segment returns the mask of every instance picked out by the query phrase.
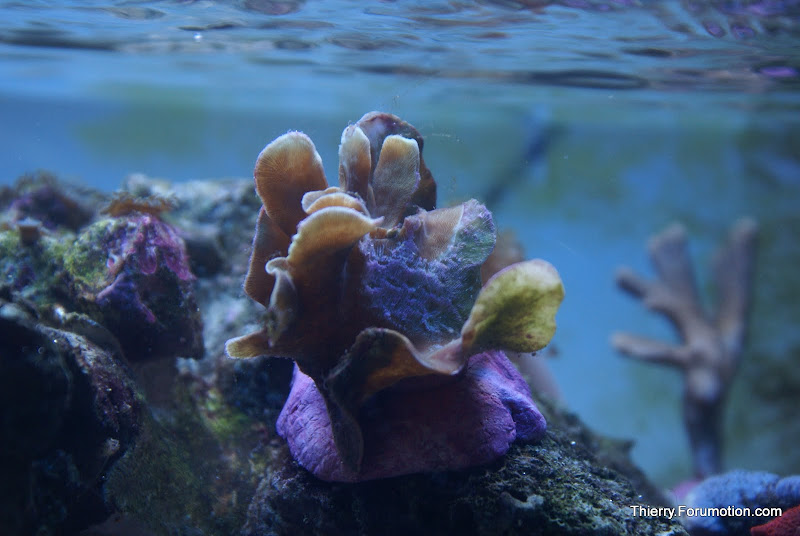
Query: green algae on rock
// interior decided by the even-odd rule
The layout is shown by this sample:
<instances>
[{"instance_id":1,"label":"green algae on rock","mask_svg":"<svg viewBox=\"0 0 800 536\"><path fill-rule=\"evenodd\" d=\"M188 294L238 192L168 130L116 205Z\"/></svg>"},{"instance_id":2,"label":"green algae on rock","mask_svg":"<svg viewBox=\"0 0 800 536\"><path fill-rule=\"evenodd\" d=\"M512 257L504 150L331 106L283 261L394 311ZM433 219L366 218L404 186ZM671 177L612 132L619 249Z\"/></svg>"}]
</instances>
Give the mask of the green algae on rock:
<instances>
[{"instance_id":1,"label":"green algae on rock","mask_svg":"<svg viewBox=\"0 0 800 536\"><path fill-rule=\"evenodd\" d=\"M175 356L200 357L203 351L202 324L194 293L194 281L183 241L174 228L154 214L137 210L119 211L116 217L103 217L90 222L83 221L75 230L68 226L75 222L67 219L62 227L57 223L66 218L54 219L51 227L31 221L28 212L45 210L40 206L44 201L63 205L68 198L56 181L52 180L35 190L37 203L27 202L27 181L21 181L21 200L12 201L6 216L10 221L0 233L0 274L13 291L31 301L53 317L69 313L85 314L112 333L119 340L127 358L133 361ZM35 233L28 232L31 225L39 230Z\"/></svg>"}]
</instances>

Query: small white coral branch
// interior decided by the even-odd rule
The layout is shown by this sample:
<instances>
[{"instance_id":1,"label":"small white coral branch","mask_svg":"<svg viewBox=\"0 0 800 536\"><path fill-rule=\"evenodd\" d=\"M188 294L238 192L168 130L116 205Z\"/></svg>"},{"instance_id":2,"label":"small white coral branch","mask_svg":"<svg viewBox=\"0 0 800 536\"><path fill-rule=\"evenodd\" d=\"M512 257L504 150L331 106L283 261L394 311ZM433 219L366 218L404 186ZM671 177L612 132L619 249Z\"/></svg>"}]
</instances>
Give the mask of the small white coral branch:
<instances>
[{"instance_id":1,"label":"small white coral branch","mask_svg":"<svg viewBox=\"0 0 800 536\"><path fill-rule=\"evenodd\" d=\"M722 447L722 418L725 399L739 362L744 342L751 299L757 227L753 220L743 219L734 225L727 242L718 252L714 264L714 281L717 292L712 315L707 314L700 301L688 251L686 231L676 223L649 241L649 254L659 279L651 281L643 279L626 267L617 272L617 286L642 300L646 308L664 315L680 334L681 344L676 345L626 333L612 335L612 345L623 354L646 362L672 366L682 370L684 377L684 420L690 442L694 471L699 478L721 471Z\"/></svg>"}]
</instances>

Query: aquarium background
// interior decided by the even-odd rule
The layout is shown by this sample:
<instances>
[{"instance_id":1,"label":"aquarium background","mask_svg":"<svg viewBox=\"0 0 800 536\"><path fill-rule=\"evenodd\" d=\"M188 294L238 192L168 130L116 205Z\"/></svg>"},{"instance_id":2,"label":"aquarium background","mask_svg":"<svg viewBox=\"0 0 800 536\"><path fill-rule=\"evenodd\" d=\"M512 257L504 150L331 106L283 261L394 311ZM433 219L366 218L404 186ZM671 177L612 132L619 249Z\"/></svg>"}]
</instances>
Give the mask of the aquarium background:
<instances>
[{"instance_id":1,"label":"aquarium background","mask_svg":"<svg viewBox=\"0 0 800 536\"><path fill-rule=\"evenodd\" d=\"M416 126L425 138L424 158L438 181L440 207L474 197L488 203L500 228L514 230L529 256L547 259L559 269L567 292L551 348L544 351L570 408L600 433L634 440L633 457L657 484L668 487L691 476L689 453L681 420L681 377L675 371L629 361L612 350L608 339L617 329L674 341L670 326L614 287L614 270L624 264L651 276L646 240L676 220L686 225L702 290L711 297L710 259L738 217L753 216L760 226L754 305L749 339L726 416L726 466L800 474L800 419L796 418L800 394L800 92L800 2L590 1L403 2L313 1L108 1L100 2L0 1L0 185L10 185L22 174L45 168L64 179L112 192L134 171L175 181L250 176L256 155L267 142L288 130L303 130L315 141L330 179L336 176L338 142L343 128L371 109L395 113Z\"/></svg>"}]
</instances>

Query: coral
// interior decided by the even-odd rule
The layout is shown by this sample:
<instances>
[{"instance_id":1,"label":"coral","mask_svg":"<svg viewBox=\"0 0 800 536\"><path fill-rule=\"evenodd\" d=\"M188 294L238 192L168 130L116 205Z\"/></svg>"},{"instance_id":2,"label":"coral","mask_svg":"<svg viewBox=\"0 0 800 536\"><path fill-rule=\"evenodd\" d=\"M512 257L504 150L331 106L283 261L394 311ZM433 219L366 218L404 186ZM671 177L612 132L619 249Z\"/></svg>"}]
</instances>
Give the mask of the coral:
<instances>
[{"instance_id":1,"label":"coral","mask_svg":"<svg viewBox=\"0 0 800 536\"><path fill-rule=\"evenodd\" d=\"M713 314L709 316L704 310L697 291L689 257L685 230L680 225L674 225L650 240L650 255L660 279L652 282L645 281L627 268L620 269L616 277L620 288L641 299L646 307L667 317L679 333L683 341L682 345L672 345L630 334L620 333L612 336L612 345L624 354L646 362L672 366L682 370L684 377L684 420L690 442L695 475L701 478L719 472L722 465L722 422L725 399L737 369L744 343L751 300L757 228L752 220L742 220L733 227L726 245L718 252L714 265L715 282L718 286L718 294Z\"/></svg>"},{"instance_id":2,"label":"coral","mask_svg":"<svg viewBox=\"0 0 800 536\"><path fill-rule=\"evenodd\" d=\"M160 218L162 215L175 207L175 200L167 197L153 195L149 196L137 196L127 192L117 192L102 212L113 217L117 217L130 214L137 212L152 215Z\"/></svg>"},{"instance_id":3,"label":"coral","mask_svg":"<svg viewBox=\"0 0 800 536\"><path fill-rule=\"evenodd\" d=\"M378 392L415 377L458 375L471 356L494 349L530 352L547 345L555 329L554 316L564 294L556 269L540 259L519 263L498 272L481 290L480 268L494 246L494 226L489 212L475 200L447 209L435 209L435 183L421 156L423 143L417 130L393 115L372 112L344 130L339 151L339 187L328 187L319 156L308 136L294 131L275 139L259 154L254 173L257 193L262 200L245 287L246 294L267 308L264 329L229 341L225 347L231 357L289 356L313 382L326 403L337 451L348 470L358 472L365 452L358 412L365 402Z\"/></svg>"},{"instance_id":4,"label":"coral","mask_svg":"<svg viewBox=\"0 0 800 536\"><path fill-rule=\"evenodd\" d=\"M562 394L554 376L541 355L534 353L506 351L506 355L517 367L525 380L533 390L554 400L563 400ZM481 268L481 278L484 283L501 270L515 263L522 262L525 258L523 247L511 231L506 231L498 234L497 241L493 250ZM549 349L553 350L552 344Z\"/></svg>"},{"instance_id":5,"label":"coral","mask_svg":"<svg viewBox=\"0 0 800 536\"><path fill-rule=\"evenodd\" d=\"M797 536L800 532L800 504L784 512L781 516L761 525L756 526L751 528L751 536Z\"/></svg>"},{"instance_id":6,"label":"coral","mask_svg":"<svg viewBox=\"0 0 800 536\"><path fill-rule=\"evenodd\" d=\"M166 199L174 203L174 208L161 217L177 229L186 244L193 270L196 276L214 275L221 273L235 277L242 277L247 271L247 258L240 255L242 244L252 239L252 232L261 203L257 196L252 195L253 187L251 179L198 180L172 183L138 174L133 174L126 178L123 187L134 197L152 199Z\"/></svg>"},{"instance_id":7,"label":"coral","mask_svg":"<svg viewBox=\"0 0 800 536\"><path fill-rule=\"evenodd\" d=\"M238 283L246 273L248 257L240 255L243 241L251 239L260 203L252 193L252 181L225 180L170 184L138 177L125 183L137 198L153 195L176 198L176 209L159 215L180 239L200 229L225 262L213 266L204 261L195 281L180 288L194 293L205 323L193 323L208 344L204 359L163 359L132 362L133 375L120 354L131 353L108 328L117 320L104 314L91 297L113 283L108 264L108 230L141 215L135 211L81 226L76 233L61 226L40 229L40 235L26 246L16 221L0 229L0 335L0 413L3 429L0 534L134 534L138 535L287 534L515 534L538 535L617 534L686 534L676 520L630 516L631 503L664 504L659 492L629 460L630 443L598 437L574 416L544 399L533 398L547 421L547 433L536 443L513 442L504 456L481 467L421 473L344 485L320 481L293 460L287 444L275 431L275 422L288 394L294 362L272 358L228 359L223 354L223 335L255 329L260 305L244 296ZM470 381L478 366L491 358L491 366L482 369L504 392L513 419L514 396L522 391L512 369L498 351L473 355L460 373L403 381L370 397L358 411L368 438L378 431L368 421L387 399L410 400L421 396L434 400L425 411L439 410L443 395ZM172 375L155 406L149 378L141 372L152 365L164 365L160 373ZM487 430L452 414L436 427L465 420L464 436ZM154 272L170 285L185 285L165 264ZM141 270L136 252L121 269ZM0 205L9 206L11 199L0 187ZM510 437L509 429L491 438L497 443ZM366 445L364 468L375 453ZM450 321L437 311L438 326ZM517 437L525 434L520 422L515 424ZM451 339L444 327L437 337ZM161 321L157 307L147 305Z\"/></svg>"},{"instance_id":8,"label":"coral","mask_svg":"<svg viewBox=\"0 0 800 536\"><path fill-rule=\"evenodd\" d=\"M251 240L261 202L253 193L253 180L244 179L200 180L174 183L137 174L126 177L123 187L135 197L172 199L175 204L174 209L162 215L163 219L176 229L185 244L192 272L197 278L194 290L203 325L203 340L207 356L219 357L224 355L225 343L233 333L242 333L255 328L253 322L258 316L262 305L242 296L240 283L247 271L249 258L241 253L243 245ZM237 386L254 385L247 371L253 371L258 376L262 369L245 360L232 360L224 358L213 362L222 376L230 379L233 372L237 379L222 391L227 395L236 392ZM292 363L279 360L269 360L274 362L265 367L281 371L276 376L287 383L279 391L286 391L281 402L285 399L292 373ZM251 400L245 403L259 406L257 389L243 395ZM280 404L275 412L275 418L280 408ZM238 405L240 401L230 401Z\"/></svg>"},{"instance_id":9,"label":"coral","mask_svg":"<svg viewBox=\"0 0 800 536\"><path fill-rule=\"evenodd\" d=\"M689 492L685 498L684 503L689 508L749 508L751 516L721 515L705 515L687 516L684 520L684 524L692 535L724 535L747 534L748 529L763 521L763 517L755 517L756 508L778 508L787 509L800 503L800 475L791 476L782 478L772 473L756 471L735 470L723 474L710 477L702 481Z\"/></svg>"}]
</instances>

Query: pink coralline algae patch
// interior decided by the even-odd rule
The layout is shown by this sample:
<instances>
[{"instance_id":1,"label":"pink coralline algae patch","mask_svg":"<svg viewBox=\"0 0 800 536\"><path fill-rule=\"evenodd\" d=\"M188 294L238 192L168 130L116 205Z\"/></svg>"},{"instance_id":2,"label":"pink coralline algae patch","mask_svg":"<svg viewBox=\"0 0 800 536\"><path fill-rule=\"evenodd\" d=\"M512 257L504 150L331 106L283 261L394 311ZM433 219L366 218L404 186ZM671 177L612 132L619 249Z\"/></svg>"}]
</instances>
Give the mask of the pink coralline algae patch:
<instances>
[{"instance_id":1,"label":"pink coralline algae patch","mask_svg":"<svg viewBox=\"0 0 800 536\"><path fill-rule=\"evenodd\" d=\"M423 139L416 129L394 115L372 112L344 130L339 149L339 187L329 187L313 142L301 132L289 132L270 143L260 154L254 172L257 193L262 200L245 287L246 294L267 308L263 329L227 342L227 354L238 359L266 355L292 358L299 369L279 427L296 459L321 479L355 481L429 470L453 469L484 463L503 454L515 437L534 438L543 434L544 422L532 401L527 387L500 350L532 352L548 344L555 330L554 316L563 297L563 287L555 268L541 259L518 263L501 270L481 287L481 267L494 248L495 230L490 212L475 199L454 207L436 209L436 184L422 157Z\"/></svg>"},{"instance_id":2,"label":"pink coralline algae patch","mask_svg":"<svg viewBox=\"0 0 800 536\"><path fill-rule=\"evenodd\" d=\"M194 296L193 286L194 278L183 242L175 230L156 215L134 211L117 217L101 219L88 227L78 238L66 259L67 269L73 276L77 292L90 311L96 309L103 323L120 341L129 359L136 360L178 355L186 357L202 356L202 326Z\"/></svg>"},{"instance_id":3,"label":"pink coralline algae patch","mask_svg":"<svg viewBox=\"0 0 800 536\"><path fill-rule=\"evenodd\" d=\"M182 242L176 231L157 217L149 214L133 214L121 216L124 225L118 226L107 242L109 275L116 275L126 266L144 275L154 275L161 265L182 281L191 281L195 279L189 267L189 260Z\"/></svg>"}]
</instances>

